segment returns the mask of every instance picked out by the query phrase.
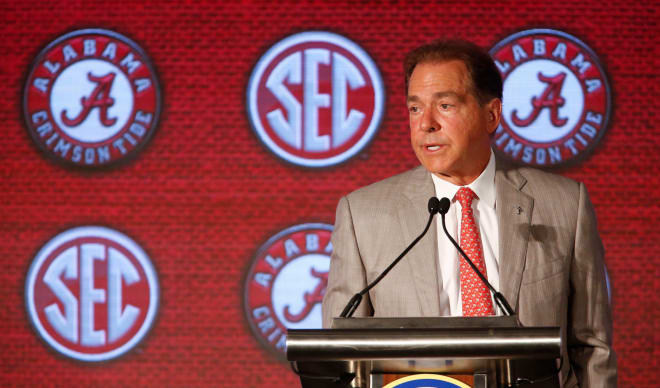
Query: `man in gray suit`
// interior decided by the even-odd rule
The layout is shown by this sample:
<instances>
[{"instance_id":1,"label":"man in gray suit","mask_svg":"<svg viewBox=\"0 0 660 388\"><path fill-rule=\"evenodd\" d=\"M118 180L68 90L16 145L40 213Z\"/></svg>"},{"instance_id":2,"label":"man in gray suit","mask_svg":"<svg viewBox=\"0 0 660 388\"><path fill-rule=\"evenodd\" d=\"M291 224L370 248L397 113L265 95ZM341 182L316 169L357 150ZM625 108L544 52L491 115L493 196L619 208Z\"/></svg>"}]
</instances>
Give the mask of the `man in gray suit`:
<instances>
[{"instance_id":1,"label":"man in gray suit","mask_svg":"<svg viewBox=\"0 0 660 388\"><path fill-rule=\"evenodd\" d=\"M499 125L501 113L502 82L498 71L489 55L471 42L452 40L425 45L409 53L404 63L412 147L422 166L355 191L340 200L332 239L333 249L328 285L323 303L323 324L327 328L352 296L379 275L390 263L422 230L428 218L427 201L432 195L452 199L447 228L456 238L469 229L478 235L474 244L466 240L490 281L509 301L523 326L561 326L563 339L563 364L560 376L563 387L616 387L616 360L611 344L612 323L606 285L602 244L598 235L594 211L584 185L560 176L525 167L510 166L495 157L490 147L491 136ZM438 216L428 233L383 280L366 295L355 315L380 317L474 315L468 307L473 305L458 255L445 237ZM459 203L458 194L464 190L473 195L471 204ZM492 300L486 295L477 304L488 307L484 310L493 313Z\"/></svg>"}]
</instances>

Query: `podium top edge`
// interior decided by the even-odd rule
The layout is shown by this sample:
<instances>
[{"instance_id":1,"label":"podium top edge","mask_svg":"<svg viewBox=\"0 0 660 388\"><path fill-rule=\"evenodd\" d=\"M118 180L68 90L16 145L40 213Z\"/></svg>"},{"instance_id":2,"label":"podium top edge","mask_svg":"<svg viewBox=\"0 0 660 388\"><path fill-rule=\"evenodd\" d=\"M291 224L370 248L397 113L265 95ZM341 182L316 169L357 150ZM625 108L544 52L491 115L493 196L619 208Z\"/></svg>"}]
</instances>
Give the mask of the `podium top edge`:
<instances>
[{"instance_id":1,"label":"podium top edge","mask_svg":"<svg viewBox=\"0 0 660 388\"><path fill-rule=\"evenodd\" d=\"M519 322L516 316L490 316L486 317L409 317L379 318L375 317L361 318L334 318L332 324L331 329L419 329L486 328L519 328L523 327Z\"/></svg>"}]
</instances>

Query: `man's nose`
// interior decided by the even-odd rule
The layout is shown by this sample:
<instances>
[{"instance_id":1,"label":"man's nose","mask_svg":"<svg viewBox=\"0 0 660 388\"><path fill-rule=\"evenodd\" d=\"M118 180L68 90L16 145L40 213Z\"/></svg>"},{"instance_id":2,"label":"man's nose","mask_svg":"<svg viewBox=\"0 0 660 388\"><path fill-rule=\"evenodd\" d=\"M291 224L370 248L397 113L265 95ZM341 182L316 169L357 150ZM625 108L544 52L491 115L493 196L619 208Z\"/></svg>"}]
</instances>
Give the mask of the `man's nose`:
<instances>
[{"instance_id":1,"label":"man's nose","mask_svg":"<svg viewBox=\"0 0 660 388\"><path fill-rule=\"evenodd\" d=\"M423 113L421 123L421 127L420 129L426 132L434 132L440 129L439 123L435 120L433 113L429 110L425 110Z\"/></svg>"}]
</instances>

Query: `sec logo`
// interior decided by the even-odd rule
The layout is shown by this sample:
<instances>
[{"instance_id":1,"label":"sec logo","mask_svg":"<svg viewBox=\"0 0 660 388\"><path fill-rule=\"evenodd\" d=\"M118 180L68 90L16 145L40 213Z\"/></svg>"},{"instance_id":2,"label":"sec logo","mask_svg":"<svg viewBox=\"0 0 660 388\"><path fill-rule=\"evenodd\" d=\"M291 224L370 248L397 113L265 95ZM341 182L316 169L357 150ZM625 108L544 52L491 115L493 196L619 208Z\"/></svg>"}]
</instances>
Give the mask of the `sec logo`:
<instances>
[{"instance_id":1,"label":"sec logo","mask_svg":"<svg viewBox=\"0 0 660 388\"><path fill-rule=\"evenodd\" d=\"M297 329L322 328L321 302L326 289L332 248L330 241L332 226L324 224L311 223L293 226L278 233L261 246L251 263L245 279L244 292L244 305L246 317L254 335L269 351L273 351L280 359L285 359L285 348L286 332L288 328Z\"/></svg>"},{"instance_id":2,"label":"sec logo","mask_svg":"<svg viewBox=\"0 0 660 388\"><path fill-rule=\"evenodd\" d=\"M145 252L130 238L112 229L96 226L85 226L71 229L56 236L44 245L33 260L28 273L25 288L26 304L28 315L35 329L48 345L63 355L82 361L103 361L121 356L139 343L152 326L158 307L159 286L155 270Z\"/></svg>"},{"instance_id":3,"label":"sec logo","mask_svg":"<svg viewBox=\"0 0 660 388\"><path fill-rule=\"evenodd\" d=\"M496 45L490 52L503 78L503 101L502 120L493 140L494 149L499 154L513 161L539 167L548 167L569 164L583 158L593 150L606 131L611 113L611 94L609 82L596 54L580 40L564 32L547 29L533 29L520 32L508 37Z\"/></svg>"},{"instance_id":4,"label":"sec logo","mask_svg":"<svg viewBox=\"0 0 660 388\"><path fill-rule=\"evenodd\" d=\"M83 29L60 36L39 53L31 68L24 88L23 103L24 116L28 131L35 142L47 155L66 164L91 168L109 165L132 156L147 143L156 128L161 108L161 96L157 78L149 59L141 48L133 41L115 32L101 29Z\"/></svg>"},{"instance_id":5,"label":"sec logo","mask_svg":"<svg viewBox=\"0 0 660 388\"><path fill-rule=\"evenodd\" d=\"M354 156L366 146L377 132L383 114L384 90L380 73L369 55L355 43L342 36L329 32L309 31L290 36L273 45L258 61L250 77L247 93L247 109L252 128L262 143L277 156L293 164L308 167L325 167L341 163Z\"/></svg>"},{"instance_id":6,"label":"sec logo","mask_svg":"<svg viewBox=\"0 0 660 388\"><path fill-rule=\"evenodd\" d=\"M470 388L470 386L458 380L446 376L430 374L418 374L401 378L390 383L382 388Z\"/></svg>"}]
</instances>

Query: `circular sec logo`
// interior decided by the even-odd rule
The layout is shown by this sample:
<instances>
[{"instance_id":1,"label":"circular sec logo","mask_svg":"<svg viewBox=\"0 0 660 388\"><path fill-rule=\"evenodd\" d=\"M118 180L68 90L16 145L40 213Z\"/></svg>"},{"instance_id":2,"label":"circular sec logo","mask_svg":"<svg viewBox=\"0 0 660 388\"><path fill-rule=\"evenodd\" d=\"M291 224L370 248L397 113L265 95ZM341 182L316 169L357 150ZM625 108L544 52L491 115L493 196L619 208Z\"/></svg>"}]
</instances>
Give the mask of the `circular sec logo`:
<instances>
[{"instance_id":1,"label":"circular sec logo","mask_svg":"<svg viewBox=\"0 0 660 388\"><path fill-rule=\"evenodd\" d=\"M149 59L141 48L133 41L115 32L101 29L85 29L72 32L59 37L40 52L30 70L24 89L23 104L24 116L28 131L35 142L49 156L70 165L89 167L105 166L128 158L146 144L156 129L161 107L161 96L157 78Z\"/></svg>"},{"instance_id":2,"label":"circular sec logo","mask_svg":"<svg viewBox=\"0 0 660 388\"><path fill-rule=\"evenodd\" d=\"M247 109L252 128L262 143L277 156L292 164L308 167L325 167L341 163L356 155L368 144L378 130L383 113L384 91L382 80L376 65L366 52L355 43L344 37L330 32L308 31L289 36L272 46L258 61L250 77L247 93Z\"/></svg>"},{"instance_id":3,"label":"circular sec logo","mask_svg":"<svg viewBox=\"0 0 660 388\"><path fill-rule=\"evenodd\" d=\"M503 78L503 101L502 120L493 140L494 149L499 154L513 161L539 167L550 167L568 164L581 159L592 151L606 131L611 113L611 94L609 82L596 54L580 40L564 32L547 29L533 29L520 32L508 37L496 45L490 52Z\"/></svg>"},{"instance_id":4,"label":"circular sec logo","mask_svg":"<svg viewBox=\"0 0 660 388\"><path fill-rule=\"evenodd\" d=\"M251 263L245 280L244 291L244 306L247 319L254 335L267 349L272 351L281 359L285 358L286 329L309 329L322 327L321 303L326 289L332 249L331 240L332 225L311 223L290 227L276 234L261 246Z\"/></svg>"},{"instance_id":5,"label":"circular sec logo","mask_svg":"<svg viewBox=\"0 0 660 388\"><path fill-rule=\"evenodd\" d=\"M458 388L470 388L470 386L456 379L445 376L432 374L418 374L416 375L407 376L396 380L383 387L384 388Z\"/></svg>"},{"instance_id":6,"label":"circular sec logo","mask_svg":"<svg viewBox=\"0 0 660 388\"><path fill-rule=\"evenodd\" d=\"M54 237L38 253L31 264L26 281L25 294L28 316L36 330L48 345L63 355L82 361L102 361L118 357L135 347L144 337L151 327L157 312L159 289L156 273L146 253L130 238L114 230L97 226L85 226L68 230Z\"/></svg>"}]
</instances>

